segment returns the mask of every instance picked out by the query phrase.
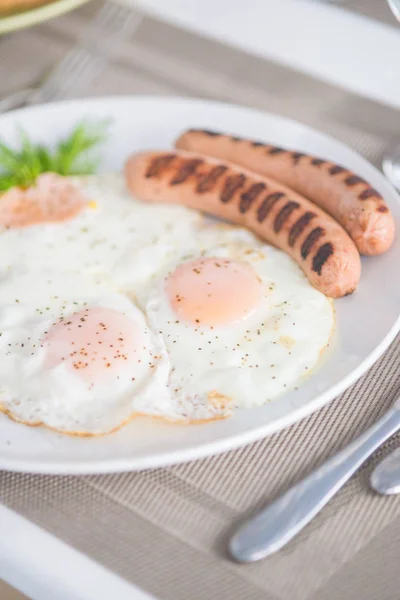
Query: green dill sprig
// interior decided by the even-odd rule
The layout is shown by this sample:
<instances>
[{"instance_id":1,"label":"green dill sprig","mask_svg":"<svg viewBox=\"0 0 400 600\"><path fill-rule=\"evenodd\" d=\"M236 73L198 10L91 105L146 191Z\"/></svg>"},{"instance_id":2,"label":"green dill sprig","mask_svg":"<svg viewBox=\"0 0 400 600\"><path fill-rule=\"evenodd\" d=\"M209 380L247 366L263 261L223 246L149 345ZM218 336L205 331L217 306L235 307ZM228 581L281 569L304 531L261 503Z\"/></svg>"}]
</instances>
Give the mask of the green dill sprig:
<instances>
[{"instance_id":1,"label":"green dill sprig","mask_svg":"<svg viewBox=\"0 0 400 600\"><path fill-rule=\"evenodd\" d=\"M50 149L41 144L33 144L23 130L19 130L19 148L15 150L0 140L0 193L16 186L24 188L33 185L40 174L47 172L53 172L62 175L85 175L94 173L99 163L99 155L92 152L97 148L108 138L109 120L99 122L83 122L77 125L69 136L58 143L55 149Z\"/></svg>"}]
</instances>

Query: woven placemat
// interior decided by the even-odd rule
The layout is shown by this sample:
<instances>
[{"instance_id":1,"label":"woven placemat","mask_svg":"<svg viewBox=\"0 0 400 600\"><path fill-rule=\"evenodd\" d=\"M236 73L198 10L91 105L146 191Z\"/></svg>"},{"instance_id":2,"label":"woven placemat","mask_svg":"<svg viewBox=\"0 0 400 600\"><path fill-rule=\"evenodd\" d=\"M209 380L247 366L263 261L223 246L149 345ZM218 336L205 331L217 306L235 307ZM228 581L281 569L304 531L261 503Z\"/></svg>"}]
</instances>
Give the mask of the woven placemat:
<instances>
[{"instance_id":1,"label":"woven placemat","mask_svg":"<svg viewBox=\"0 0 400 600\"><path fill-rule=\"evenodd\" d=\"M367 375L328 406L289 429L239 450L184 465L138 473L82 477L46 476L0 473L0 501L162 600L338 600L394 600L399 597L398 548L400 541L400 499L375 496L368 488L368 476L375 461L400 443L400 435L393 438L360 470L321 514L283 551L256 565L240 566L229 561L225 554L225 539L238 519L277 496L373 423L390 406L400 387L400 344L398 339ZM396 135L400 138L400 121L398 112L277 65L251 57L146 18L138 34L120 53L113 64L91 85L90 95L121 93L183 94L229 100L262 108L302 120L345 141L377 164L388 141ZM33 79L32 67L26 62L26 48L38 74L65 51L92 13L97 2L67 16L37 28L0 40L0 94Z\"/></svg>"}]
</instances>

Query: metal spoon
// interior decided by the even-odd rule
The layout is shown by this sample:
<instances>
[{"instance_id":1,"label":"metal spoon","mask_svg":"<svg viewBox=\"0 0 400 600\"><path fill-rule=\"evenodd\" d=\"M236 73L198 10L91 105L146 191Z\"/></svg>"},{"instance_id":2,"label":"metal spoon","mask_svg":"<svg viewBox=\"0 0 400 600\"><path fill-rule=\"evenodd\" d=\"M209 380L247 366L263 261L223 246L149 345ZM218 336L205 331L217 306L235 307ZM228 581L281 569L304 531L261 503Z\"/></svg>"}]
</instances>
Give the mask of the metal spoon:
<instances>
[{"instance_id":1,"label":"metal spoon","mask_svg":"<svg viewBox=\"0 0 400 600\"><path fill-rule=\"evenodd\" d=\"M280 549L302 530L339 490L371 454L390 437L400 429L400 397L391 409L363 434L348 446L266 508L243 524L231 538L229 548L231 556L239 562L252 562L264 558Z\"/></svg>"},{"instance_id":2,"label":"metal spoon","mask_svg":"<svg viewBox=\"0 0 400 600\"><path fill-rule=\"evenodd\" d=\"M391 146L387 148L384 156L382 162L382 168L384 173L391 183L400 191L400 145L398 144Z\"/></svg>"},{"instance_id":3,"label":"metal spoon","mask_svg":"<svg viewBox=\"0 0 400 600\"><path fill-rule=\"evenodd\" d=\"M392 11L397 20L400 21L400 0L387 0L390 8L391 8Z\"/></svg>"},{"instance_id":4,"label":"metal spoon","mask_svg":"<svg viewBox=\"0 0 400 600\"><path fill-rule=\"evenodd\" d=\"M382 163L382 168L384 173L394 186L400 191L400 144L398 143L390 147L386 151ZM396 18L400 23L400 0L387 0L389 7Z\"/></svg>"},{"instance_id":5,"label":"metal spoon","mask_svg":"<svg viewBox=\"0 0 400 600\"><path fill-rule=\"evenodd\" d=\"M396 494L400 493L400 448L398 448L379 463L372 473L370 480L371 485L374 490L381 494L386 495Z\"/></svg>"}]
</instances>

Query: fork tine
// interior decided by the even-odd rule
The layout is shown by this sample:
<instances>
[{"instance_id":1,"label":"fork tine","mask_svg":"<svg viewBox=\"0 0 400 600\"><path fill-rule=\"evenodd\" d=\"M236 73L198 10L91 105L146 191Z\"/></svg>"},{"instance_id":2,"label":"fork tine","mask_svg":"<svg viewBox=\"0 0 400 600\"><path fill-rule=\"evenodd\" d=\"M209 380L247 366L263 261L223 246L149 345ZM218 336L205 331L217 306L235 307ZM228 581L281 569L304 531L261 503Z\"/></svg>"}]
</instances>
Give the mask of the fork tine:
<instances>
[{"instance_id":1,"label":"fork tine","mask_svg":"<svg viewBox=\"0 0 400 600\"><path fill-rule=\"evenodd\" d=\"M142 16L125 7L119 6L108 1L100 10L83 34L78 43L60 62L51 73L46 82L30 97L29 104L34 104L47 101L63 95L72 87L76 89L82 87L83 83L88 83L96 77L115 50L128 36L136 30L143 18ZM104 44L105 33L107 37L107 48Z\"/></svg>"},{"instance_id":2,"label":"fork tine","mask_svg":"<svg viewBox=\"0 0 400 600\"><path fill-rule=\"evenodd\" d=\"M114 31L110 31L107 27L107 53L106 55L103 48L94 46L90 51L86 51L86 56L83 56L79 66L73 71L73 80L69 79L77 88L80 84L80 82L86 79L91 80L97 75L112 56L123 41L135 30L136 30L142 19L137 16L131 17L128 21L124 20Z\"/></svg>"},{"instance_id":3,"label":"fork tine","mask_svg":"<svg viewBox=\"0 0 400 600\"><path fill-rule=\"evenodd\" d=\"M106 4L102 8L81 39L81 43L63 59L51 77L62 79L72 72L76 75L78 71L87 63L88 55L93 46L98 45L97 41L99 33L103 30L107 32L119 26L122 16L127 22L127 9L110 4ZM43 87L42 92L46 92L47 84ZM53 89L53 83L49 79L49 83Z\"/></svg>"},{"instance_id":4,"label":"fork tine","mask_svg":"<svg viewBox=\"0 0 400 600\"><path fill-rule=\"evenodd\" d=\"M74 68L76 63L81 59L82 51L86 51L86 46L91 40L90 39L95 34L99 32L99 28L102 28L113 22L113 18L116 8L119 13L119 7L108 3L103 6L83 34L77 46L70 51L60 62L53 72L53 75L66 72L69 70Z\"/></svg>"}]
</instances>

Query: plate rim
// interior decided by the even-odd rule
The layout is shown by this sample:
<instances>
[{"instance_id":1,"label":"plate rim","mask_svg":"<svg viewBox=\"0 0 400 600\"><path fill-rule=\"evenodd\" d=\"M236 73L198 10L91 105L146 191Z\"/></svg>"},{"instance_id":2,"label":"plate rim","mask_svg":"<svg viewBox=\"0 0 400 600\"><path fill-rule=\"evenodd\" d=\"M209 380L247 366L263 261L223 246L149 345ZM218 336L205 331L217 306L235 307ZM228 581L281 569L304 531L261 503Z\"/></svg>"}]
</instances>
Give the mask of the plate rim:
<instances>
[{"instance_id":1,"label":"plate rim","mask_svg":"<svg viewBox=\"0 0 400 600\"><path fill-rule=\"evenodd\" d=\"M43 21L59 16L84 4L91 0L56 0L47 5L40 6L9 15L0 18L0 35L38 24Z\"/></svg>"},{"instance_id":2,"label":"plate rim","mask_svg":"<svg viewBox=\"0 0 400 600\"><path fill-rule=\"evenodd\" d=\"M242 447L271 435L288 427L319 410L346 390L372 367L390 345L400 330L400 309L395 321L379 344L364 359L356 368L329 389L315 396L313 400L293 410L287 415L278 418L273 421L245 431L236 433L218 440L208 441L188 448L163 451L147 456L115 458L72 461L41 461L36 459L31 463L25 459L0 458L0 469L8 471L50 474L81 474L114 473L126 471L138 471L151 468L158 468L205 458ZM301 127L303 131L324 136L329 141L339 145L368 164L386 183L400 202L399 194L382 173L362 155L343 142L333 136L294 119L268 111L225 101L181 96L157 95L109 95L97 97L67 100L23 108L0 115L0 121L10 116L55 107L110 102L119 102L126 103L151 101L176 103L181 102L195 104L227 106L227 107L273 118L290 125Z\"/></svg>"}]
</instances>

